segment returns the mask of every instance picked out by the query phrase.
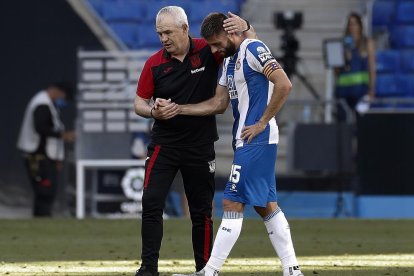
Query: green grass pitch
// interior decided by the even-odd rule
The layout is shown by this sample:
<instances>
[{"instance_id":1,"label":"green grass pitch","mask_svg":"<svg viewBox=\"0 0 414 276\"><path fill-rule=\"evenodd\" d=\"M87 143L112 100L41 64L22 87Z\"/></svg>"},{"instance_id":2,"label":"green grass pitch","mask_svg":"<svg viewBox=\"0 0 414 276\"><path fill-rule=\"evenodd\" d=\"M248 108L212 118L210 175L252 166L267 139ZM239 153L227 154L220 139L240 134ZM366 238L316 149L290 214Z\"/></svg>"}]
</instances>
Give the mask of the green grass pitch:
<instances>
[{"instance_id":1,"label":"green grass pitch","mask_svg":"<svg viewBox=\"0 0 414 276\"><path fill-rule=\"evenodd\" d=\"M140 243L140 220L101 220L89 219L81 221L69 219L35 219L31 220L0 220L0 275L132 275L139 265ZM414 275L414 220L373 220L291 220L290 224L297 255L306 276L315 275L352 275L375 276L384 275L409 276ZM261 221L245 219L241 235L220 275L226 276L281 275L279 264ZM190 238L190 222L184 219L171 219L164 222L164 237L160 259L160 275L169 275L176 272L191 272L194 268ZM215 219L215 231L221 221Z\"/></svg>"}]
</instances>

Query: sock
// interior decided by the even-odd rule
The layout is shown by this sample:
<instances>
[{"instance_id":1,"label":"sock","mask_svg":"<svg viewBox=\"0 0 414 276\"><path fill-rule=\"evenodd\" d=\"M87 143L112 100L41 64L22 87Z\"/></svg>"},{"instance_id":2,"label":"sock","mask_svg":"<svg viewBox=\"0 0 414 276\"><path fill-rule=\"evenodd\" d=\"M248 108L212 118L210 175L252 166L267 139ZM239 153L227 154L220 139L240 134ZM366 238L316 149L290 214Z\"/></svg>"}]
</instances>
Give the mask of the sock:
<instances>
[{"instance_id":1,"label":"sock","mask_svg":"<svg viewBox=\"0 0 414 276\"><path fill-rule=\"evenodd\" d=\"M217 233L212 250L211 256L205 268L206 276L209 276L218 275L214 273L220 270L237 240L240 234L242 226L243 218L243 213L234 212L230 211L225 211L223 215L222 221Z\"/></svg>"},{"instance_id":2,"label":"sock","mask_svg":"<svg viewBox=\"0 0 414 276\"><path fill-rule=\"evenodd\" d=\"M276 252L279 257L282 264L283 269L293 266L298 266L298 264L295 253L291 237L290 228L288 223L283 212L279 208L271 214L263 218L266 227L272 244Z\"/></svg>"}]
</instances>

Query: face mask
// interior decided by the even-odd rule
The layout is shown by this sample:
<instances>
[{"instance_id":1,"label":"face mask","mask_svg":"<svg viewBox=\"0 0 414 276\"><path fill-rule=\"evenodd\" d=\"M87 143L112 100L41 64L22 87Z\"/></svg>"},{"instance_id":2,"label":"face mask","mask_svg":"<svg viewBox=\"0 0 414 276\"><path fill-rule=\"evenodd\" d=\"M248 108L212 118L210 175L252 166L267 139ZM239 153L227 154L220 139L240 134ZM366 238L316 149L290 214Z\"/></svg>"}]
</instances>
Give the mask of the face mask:
<instances>
[{"instance_id":1,"label":"face mask","mask_svg":"<svg viewBox=\"0 0 414 276\"><path fill-rule=\"evenodd\" d=\"M62 108L66 106L67 104L66 100L62 98L58 98L56 99L55 99L54 103L56 106L57 107L61 109Z\"/></svg>"}]
</instances>

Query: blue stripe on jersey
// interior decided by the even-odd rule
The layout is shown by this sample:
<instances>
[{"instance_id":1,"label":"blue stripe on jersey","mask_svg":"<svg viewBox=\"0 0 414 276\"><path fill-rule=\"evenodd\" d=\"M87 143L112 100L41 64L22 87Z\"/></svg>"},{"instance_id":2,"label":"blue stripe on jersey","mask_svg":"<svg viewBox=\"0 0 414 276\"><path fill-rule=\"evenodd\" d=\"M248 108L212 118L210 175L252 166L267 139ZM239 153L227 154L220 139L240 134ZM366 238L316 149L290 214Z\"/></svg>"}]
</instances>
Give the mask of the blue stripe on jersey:
<instances>
[{"instance_id":1,"label":"blue stripe on jersey","mask_svg":"<svg viewBox=\"0 0 414 276\"><path fill-rule=\"evenodd\" d=\"M240 115L238 108L239 103L237 95L237 92L234 80L235 64L238 58L239 52L237 52L233 57L229 59L229 62L227 66L226 75L227 87L231 96L231 102L234 120L232 132L233 136L233 140L235 140L236 135L239 123Z\"/></svg>"}]
</instances>

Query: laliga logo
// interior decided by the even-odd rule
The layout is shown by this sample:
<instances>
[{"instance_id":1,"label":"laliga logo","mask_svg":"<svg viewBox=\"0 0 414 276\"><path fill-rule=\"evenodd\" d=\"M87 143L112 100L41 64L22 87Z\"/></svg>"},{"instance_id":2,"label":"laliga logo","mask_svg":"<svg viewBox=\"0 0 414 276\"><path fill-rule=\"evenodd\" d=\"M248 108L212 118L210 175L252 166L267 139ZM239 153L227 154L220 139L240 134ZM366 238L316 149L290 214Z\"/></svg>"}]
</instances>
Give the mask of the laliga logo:
<instances>
[{"instance_id":1,"label":"laliga logo","mask_svg":"<svg viewBox=\"0 0 414 276\"><path fill-rule=\"evenodd\" d=\"M142 202L141 204L142 199L145 173L145 168L134 168L132 169L128 169L125 174L121 182L121 186L125 195L129 199L134 201L132 202L123 202L121 205L121 211L128 213L136 213L142 211Z\"/></svg>"},{"instance_id":2,"label":"laliga logo","mask_svg":"<svg viewBox=\"0 0 414 276\"><path fill-rule=\"evenodd\" d=\"M266 61L267 60L273 59L273 58L272 54L263 47L259 46L256 50L257 50L258 56L260 59L262 63Z\"/></svg>"}]
</instances>

